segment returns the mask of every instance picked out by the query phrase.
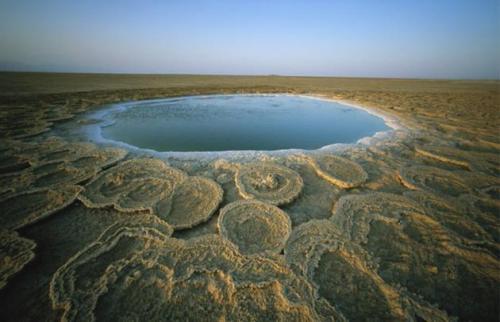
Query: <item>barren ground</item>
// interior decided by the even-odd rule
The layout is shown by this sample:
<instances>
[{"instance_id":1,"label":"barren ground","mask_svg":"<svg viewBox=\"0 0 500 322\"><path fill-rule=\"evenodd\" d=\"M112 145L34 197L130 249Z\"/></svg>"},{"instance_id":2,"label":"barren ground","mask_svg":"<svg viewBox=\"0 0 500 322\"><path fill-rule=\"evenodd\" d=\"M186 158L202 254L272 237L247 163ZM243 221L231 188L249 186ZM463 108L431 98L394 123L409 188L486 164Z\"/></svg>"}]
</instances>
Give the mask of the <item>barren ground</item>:
<instances>
[{"instance_id":1,"label":"barren ground","mask_svg":"<svg viewBox=\"0 0 500 322\"><path fill-rule=\"evenodd\" d=\"M302 321L359 320L496 321L499 315L500 115L500 82L302 77L190 76L0 73L0 321L178 320L277 320ZM55 137L51 129L86 111L114 102L188 95L225 93L289 93L315 95L365 106L397 120L402 127L389 136L333 152L315 152L275 157L262 155L251 160L160 160L114 148Z\"/></svg>"}]
</instances>

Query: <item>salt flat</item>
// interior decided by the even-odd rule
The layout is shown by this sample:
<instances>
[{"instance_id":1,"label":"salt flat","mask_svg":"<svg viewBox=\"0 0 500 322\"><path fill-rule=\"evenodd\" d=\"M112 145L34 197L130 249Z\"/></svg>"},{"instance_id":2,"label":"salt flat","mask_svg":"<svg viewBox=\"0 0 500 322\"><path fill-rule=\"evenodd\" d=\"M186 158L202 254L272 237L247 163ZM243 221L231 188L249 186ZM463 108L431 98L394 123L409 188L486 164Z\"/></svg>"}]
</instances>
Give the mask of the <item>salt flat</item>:
<instances>
[{"instance_id":1,"label":"salt flat","mask_svg":"<svg viewBox=\"0 0 500 322\"><path fill-rule=\"evenodd\" d=\"M237 320L379 320L494 320L498 319L500 179L500 82L309 77L7 73L0 73L0 223L0 316L2 321L109 320L131 319L152 320ZM176 96L238 93L276 93L305 94L362 106L398 124L390 136L381 136L339 149L278 155L256 154L250 158L204 160L169 157L161 160L155 156L73 139L53 130L104 104Z\"/></svg>"}]
</instances>

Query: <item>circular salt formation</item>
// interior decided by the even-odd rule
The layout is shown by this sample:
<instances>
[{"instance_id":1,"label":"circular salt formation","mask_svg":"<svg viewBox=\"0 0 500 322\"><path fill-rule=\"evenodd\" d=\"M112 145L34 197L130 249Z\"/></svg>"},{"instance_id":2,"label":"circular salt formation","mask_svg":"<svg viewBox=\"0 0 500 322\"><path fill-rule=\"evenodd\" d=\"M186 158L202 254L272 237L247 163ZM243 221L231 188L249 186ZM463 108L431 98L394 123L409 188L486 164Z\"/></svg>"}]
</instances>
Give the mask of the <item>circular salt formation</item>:
<instances>
[{"instance_id":1,"label":"circular salt formation","mask_svg":"<svg viewBox=\"0 0 500 322\"><path fill-rule=\"evenodd\" d=\"M17 148L13 148L11 154L19 158L23 158L41 167L47 164L52 164L60 162L64 162L76 168L98 169L110 166L114 164L125 157L127 153L125 150L117 148L99 148L90 143L72 143L63 141L62 139L53 137L39 143L19 143Z\"/></svg>"},{"instance_id":2,"label":"circular salt formation","mask_svg":"<svg viewBox=\"0 0 500 322\"><path fill-rule=\"evenodd\" d=\"M30 161L34 166L24 170L20 175L24 176L26 187L35 187L39 188L61 186L79 184L93 178L102 168L113 164L124 158L127 152L121 149L111 148L99 149L92 144L84 143L76 143L78 144L67 143L59 139L48 139L38 144L20 144L17 150L13 149L11 158L15 157ZM9 188L14 192L22 189L17 189L17 184L14 180ZM12 179L17 179L13 175Z\"/></svg>"},{"instance_id":3,"label":"circular salt formation","mask_svg":"<svg viewBox=\"0 0 500 322\"><path fill-rule=\"evenodd\" d=\"M470 239L484 242L490 239L488 234L483 230L481 226L470 218L470 216L465 216L462 214L466 213L465 206L458 206L456 203L452 204L447 200L427 192L416 190L414 191L409 191L404 193L404 195L412 199L422 206L426 208L426 215L430 216L447 228L460 236Z\"/></svg>"},{"instance_id":4,"label":"circular salt formation","mask_svg":"<svg viewBox=\"0 0 500 322\"><path fill-rule=\"evenodd\" d=\"M175 181L180 182L187 176L183 172L167 165L162 161L158 159L132 159L124 162L108 170L107 173L119 176L124 180L128 181L136 179L142 179L150 177Z\"/></svg>"},{"instance_id":5,"label":"circular salt formation","mask_svg":"<svg viewBox=\"0 0 500 322\"><path fill-rule=\"evenodd\" d=\"M399 176L403 184L410 189L418 190L419 189L427 190L438 194L442 194L454 196L458 196L464 193L468 193L470 190L469 186L460 177L449 171L438 168L427 166L411 166L400 169Z\"/></svg>"},{"instance_id":6,"label":"circular salt formation","mask_svg":"<svg viewBox=\"0 0 500 322\"><path fill-rule=\"evenodd\" d=\"M238 246L241 252L246 254L265 253L279 253L282 249L291 232L291 223L290 219L286 213L277 207L264 203L256 201L236 201L226 206L220 211L220 215L218 219L218 224L221 234L229 240Z\"/></svg>"},{"instance_id":7,"label":"circular salt formation","mask_svg":"<svg viewBox=\"0 0 500 322\"><path fill-rule=\"evenodd\" d=\"M0 175L3 174L21 171L31 166L31 164L27 158L22 157L18 156L4 155L0 155Z\"/></svg>"},{"instance_id":8,"label":"circular salt formation","mask_svg":"<svg viewBox=\"0 0 500 322\"><path fill-rule=\"evenodd\" d=\"M88 184L79 198L86 206L93 208L112 206L119 210L125 211L144 210L152 211L153 205L158 201L170 195L173 191L176 184L184 180L187 176L181 171L167 166L164 162L154 159L134 159L122 163L104 172Z\"/></svg>"},{"instance_id":9,"label":"circular salt formation","mask_svg":"<svg viewBox=\"0 0 500 322\"><path fill-rule=\"evenodd\" d=\"M343 240L340 230L333 223L328 220L312 220L300 225L294 229L287 241L284 253L287 262L292 269L298 273L312 278L314 270L314 264L319 260L318 256L326 249L336 249L340 247L340 244ZM321 248L313 247L318 243L324 246Z\"/></svg>"},{"instance_id":10,"label":"circular salt formation","mask_svg":"<svg viewBox=\"0 0 500 322\"><path fill-rule=\"evenodd\" d=\"M466 211L467 215L473 217L471 218L485 230L491 237L491 239L498 243L500 242L500 224L498 220L498 217L500 213L500 201L488 198L483 198L469 194L460 196L460 200L462 200L466 207Z\"/></svg>"},{"instance_id":11,"label":"circular salt formation","mask_svg":"<svg viewBox=\"0 0 500 322\"><path fill-rule=\"evenodd\" d=\"M67 165L67 163L63 161L54 161L56 162L52 162L41 164L43 165L38 165L29 170L33 173L35 177L39 177L59 170L63 168Z\"/></svg>"},{"instance_id":12,"label":"circular salt formation","mask_svg":"<svg viewBox=\"0 0 500 322\"><path fill-rule=\"evenodd\" d=\"M341 157L333 155L328 155L315 158L309 158L309 162L316 172L317 175L333 184L345 189L353 188L358 186L365 182L368 178L368 176L364 169L357 163Z\"/></svg>"},{"instance_id":13,"label":"circular salt formation","mask_svg":"<svg viewBox=\"0 0 500 322\"><path fill-rule=\"evenodd\" d=\"M52 124L51 122L47 122L42 120L33 120L28 122L18 122L9 124L6 128L0 128L0 132L2 137L9 137L17 139L29 138L49 131Z\"/></svg>"},{"instance_id":14,"label":"circular salt formation","mask_svg":"<svg viewBox=\"0 0 500 322\"><path fill-rule=\"evenodd\" d=\"M349 195L341 197L335 204L332 211L333 215L331 219L349 239L359 242L364 241L369 231L369 224L374 219L379 219L390 222L398 222L403 216L407 216L416 213L421 214L425 213L422 207L408 198L390 193L378 192L373 192L360 195Z\"/></svg>"},{"instance_id":15,"label":"circular salt formation","mask_svg":"<svg viewBox=\"0 0 500 322\"><path fill-rule=\"evenodd\" d=\"M484 280L487 289L494 285L494 269L485 268L499 266L494 257L476 247L463 246L463 242L452 235L443 226L420 210L417 205L406 198L400 196L380 193L376 195L372 193L362 196L352 196L344 202L340 200L332 219L350 239L365 249L379 263L378 274L390 285L400 284L412 293L422 295L425 300L442 306L452 303L451 310L460 314L462 309L460 300L470 294L480 299L474 306L474 311L493 308L496 302L470 284L455 284L455 280L462 281L469 279ZM450 271L457 273L449 275ZM378 206L373 208L373 203Z\"/></svg>"},{"instance_id":16,"label":"circular salt formation","mask_svg":"<svg viewBox=\"0 0 500 322\"><path fill-rule=\"evenodd\" d=\"M374 320L417 320L417 316L425 320L439 320L447 315L425 303L416 302L404 293L388 284L378 275L376 266L370 259L369 255L358 245L350 242L343 237L339 229L330 220L312 220L297 227L292 233L285 248L285 258L290 267L298 274L304 275L313 282L319 296L324 299L339 312L335 320L363 320L369 317Z\"/></svg>"},{"instance_id":17,"label":"circular salt formation","mask_svg":"<svg viewBox=\"0 0 500 322\"><path fill-rule=\"evenodd\" d=\"M146 178L144 179L135 179L126 184L126 191L119 195L114 205L117 210L126 212L130 211L145 210L151 210L154 205L160 200L166 196L170 195L173 189L172 182L166 180L153 178Z\"/></svg>"},{"instance_id":18,"label":"circular salt formation","mask_svg":"<svg viewBox=\"0 0 500 322\"><path fill-rule=\"evenodd\" d=\"M284 264L259 256L242 256L234 245L217 235L207 235L185 241L167 237L152 229L146 230L138 226L124 229L108 229L94 242L74 256L55 273L51 282L49 295L54 307L63 310L62 321L75 321L145 320L150 321L173 320L197 320L202 316L205 321L262 321L271 319L282 321L321 321L310 284L301 277L296 275ZM322 308L321 312L330 317L332 312Z\"/></svg>"},{"instance_id":19,"label":"circular salt formation","mask_svg":"<svg viewBox=\"0 0 500 322\"><path fill-rule=\"evenodd\" d=\"M368 317L375 321L404 320L401 307L397 307L388 294L396 297L397 293L382 281L381 278L372 271L368 271L359 260L351 254L343 254L343 252L335 252L327 251L322 254L316 268L314 276L314 281L319 285L318 294L334 306L346 317L348 321L363 321Z\"/></svg>"},{"instance_id":20,"label":"circular salt formation","mask_svg":"<svg viewBox=\"0 0 500 322\"><path fill-rule=\"evenodd\" d=\"M247 199L255 199L275 205L281 205L289 203L298 197L303 187L303 181L299 174L288 168L274 164L266 163L256 164L242 165L235 177L236 185L241 196Z\"/></svg>"},{"instance_id":21,"label":"circular salt formation","mask_svg":"<svg viewBox=\"0 0 500 322\"><path fill-rule=\"evenodd\" d=\"M174 229L187 229L206 221L210 218L217 209L223 197L223 190L215 181L202 177L189 177L176 186L172 195L160 201L156 204L155 211L158 216L174 227Z\"/></svg>"},{"instance_id":22,"label":"circular salt formation","mask_svg":"<svg viewBox=\"0 0 500 322\"><path fill-rule=\"evenodd\" d=\"M451 164L465 168L469 169L470 165L466 158L463 157L464 151L446 146L431 146L427 145L422 147L417 145L414 150L419 154L423 156L437 160L442 162Z\"/></svg>"},{"instance_id":23,"label":"circular salt formation","mask_svg":"<svg viewBox=\"0 0 500 322\"><path fill-rule=\"evenodd\" d=\"M28 143L20 141L15 141L15 144L12 145L12 149L14 152L14 154L21 155L28 158L33 161L38 161L41 156L60 150L68 143L59 137L50 137L40 142L32 143Z\"/></svg>"},{"instance_id":24,"label":"circular salt formation","mask_svg":"<svg viewBox=\"0 0 500 322\"><path fill-rule=\"evenodd\" d=\"M500 176L490 175L475 171L468 171L462 170L464 171L454 171L454 174L462 179L467 185L470 189L475 190L482 191L489 187L500 186Z\"/></svg>"},{"instance_id":25,"label":"circular salt formation","mask_svg":"<svg viewBox=\"0 0 500 322\"><path fill-rule=\"evenodd\" d=\"M82 167L89 168L105 168L115 164L119 161L123 159L127 155L127 151L117 148L100 148L87 155L84 155L72 161L71 160L71 165L78 168Z\"/></svg>"},{"instance_id":26,"label":"circular salt formation","mask_svg":"<svg viewBox=\"0 0 500 322\"><path fill-rule=\"evenodd\" d=\"M32 184L35 179L34 174L29 171L20 171L22 172L11 173L0 175L0 197L4 197L20 192L28 190Z\"/></svg>"},{"instance_id":27,"label":"circular salt formation","mask_svg":"<svg viewBox=\"0 0 500 322\"><path fill-rule=\"evenodd\" d=\"M497 154L493 153L475 151L463 150L459 148L447 146L426 146L424 147L415 147L416 152L426 157L434 159L442 162L451 164L468 169L495 175L498 174L498 170L500 167L500 162Z\"/></svg>"},{"instance_id":28,"label":"circular salt formation","mask_svg":"<svg viewBox=\"0 0 500 322\"><path fill-rule=\"evenodd\" d=\"M33 183L34 186L39 188L48 187L61 186L65 185L78 184L88 180L94 177L97 173L97 169L93 168L78 168L71 166L66 163L59 164L59 166L52 170L48 170L47 172L39 171L38 172L36 168L33 170L39 173Z\"/></svg>"},{"instance_id":29,"label":"circular salt formation","mask_svg":"<svg viewBox=\"0 0 500 322\"><path fill-rule=\"evenodd\" d=\"M39 162L67 161L72 161L82 156L91 154L92 152L96 150L96 146L90 143L67 143L58 149L46 151L39 151L39 154L37 158Z\"/></svg>"},{"instance_id":30,"label":"circular salt formation","mask_svg":"<svg viewBox=\"0 0 500 322\"><path fill-rule=\"evenodd\" d=\"M0 209L2 209L0 216L0 226L4 228L14 229L18 229L44 218L64 208L73 202L82 189L80 186L63 186L56 189L36 189L14 195L0 201Z\"/></svg>"},{"instance_id":31,"label":"circular salt formation","mask_svg":"<svg viewBox=\"0 0 500 322\"><path fill-rule=\"evenodd\" d=\"M36 246L35 241L20 237L17 232L1 229L0 230L0 290L6 285L9 278L18 272L29 262L35 257L33 250Z\"/></svg>"}]
</instances>

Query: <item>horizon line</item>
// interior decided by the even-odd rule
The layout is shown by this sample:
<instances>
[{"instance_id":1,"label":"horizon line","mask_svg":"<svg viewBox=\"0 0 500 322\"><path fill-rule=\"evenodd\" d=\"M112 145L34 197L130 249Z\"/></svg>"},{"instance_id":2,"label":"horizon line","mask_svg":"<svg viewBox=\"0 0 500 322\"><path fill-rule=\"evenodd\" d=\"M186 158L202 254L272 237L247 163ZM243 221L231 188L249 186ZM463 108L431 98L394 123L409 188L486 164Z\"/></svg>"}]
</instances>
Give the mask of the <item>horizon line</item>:
<instances>
[{"instance_id":1,"label":"horizon line","mask_svg":"<svg viewBox=\"0 0 500 322\"><path fill-rule=\"evenodd\" d=\"M357 76L335 75L304 75L282 74L243 74L221 73L164 73L160 72L156 73L128 72L100 72L62 71L18 70L0 70L0 73L39 74L65 74L88 75L117 75L140 76L211 76L242 77L280 77L287 78L285 77L306 78L336 78L359 79L383 79L406 80L429 80L444 81L448 80L459 81L500 81L500 76L497 78L465 78L425 77L402 77L380 76Z\"/></svg>"}]
</instances>

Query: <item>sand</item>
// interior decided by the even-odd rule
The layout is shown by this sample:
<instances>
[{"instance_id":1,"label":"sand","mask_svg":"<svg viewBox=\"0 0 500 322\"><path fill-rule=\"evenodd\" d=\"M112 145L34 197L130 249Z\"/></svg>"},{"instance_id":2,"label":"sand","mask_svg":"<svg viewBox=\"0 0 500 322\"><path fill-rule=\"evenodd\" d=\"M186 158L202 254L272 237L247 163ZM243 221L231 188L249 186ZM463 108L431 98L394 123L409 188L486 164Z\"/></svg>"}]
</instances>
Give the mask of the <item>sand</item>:
<instances>
[{"instance_id":1,"label":"sand","mask_svg":"<svg viewBox=\"0 0 500 322\"><path fill-rule=\"evenodd\" d=\"M449 320L494 321L499 316L500 168L500 82L306 77L179 76L19 73L0 73L0 193L1 251L0 320L7 321L172 320L258 321L409 320L445 321ZM66 124L90 123L79 115L113 102L189 95L226 93L287 93L335 100L364 108L389 120L394 129L391 133L380 134L356 144L314 151L275 155L249 154L238 159L158 158L151 155L85 142L70 136Z\"/></svg>"}]
</instances>

